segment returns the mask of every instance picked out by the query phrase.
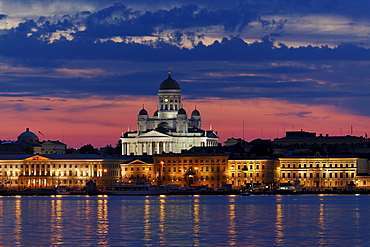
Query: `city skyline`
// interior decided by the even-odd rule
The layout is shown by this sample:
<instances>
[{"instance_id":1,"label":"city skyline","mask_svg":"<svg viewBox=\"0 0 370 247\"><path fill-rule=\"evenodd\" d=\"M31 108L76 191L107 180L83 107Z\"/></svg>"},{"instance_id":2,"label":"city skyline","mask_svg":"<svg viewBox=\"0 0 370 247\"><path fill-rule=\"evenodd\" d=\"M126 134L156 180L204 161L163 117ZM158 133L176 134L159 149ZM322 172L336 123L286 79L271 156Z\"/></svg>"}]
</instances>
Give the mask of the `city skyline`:
<instances>
[{"instance_id":1,"label":"city skyline","mask_svg":"<svg viewBox=\"0 0 370 247\"><path fill-rule=\"evenodd\" d=\"M136 128L136 117L143 105L151 116L156 109L157 91L160 83L167 77L167 68L171 67L173 78L179 82L183 95L183 106L189 113L196 107L203 116L203 128L217 131L222 142L231 137L244 138L248 141L258 138L271 139L285 136L285 131L299 130L339 136L351 134L364 137L370 128L368 103L370 46L368 17L367 12L370 6L366 1L336 1L334 6L331 1L237 1L155 1L70 1L11 1L5 0L0 3L0 68L1 102L0 113L2 117L1 139L14 140L27 127L35 133L43 132L43 140L59 140L74 148L90 143L97 147L116 144L122 132Z\"/></svg>"}]
</instances>

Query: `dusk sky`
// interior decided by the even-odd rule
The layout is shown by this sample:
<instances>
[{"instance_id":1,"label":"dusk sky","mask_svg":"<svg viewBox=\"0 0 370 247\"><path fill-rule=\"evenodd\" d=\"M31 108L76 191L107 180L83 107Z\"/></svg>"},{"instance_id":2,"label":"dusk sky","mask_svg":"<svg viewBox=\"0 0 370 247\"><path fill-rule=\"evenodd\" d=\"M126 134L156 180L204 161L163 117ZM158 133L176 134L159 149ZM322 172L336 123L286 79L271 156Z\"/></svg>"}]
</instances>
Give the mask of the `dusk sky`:
<instances>
[{"instance_id":1,"label":"dusk sky","mask_svg":"<svg viewBox=\"0 0 370 247\"><path fill-rule=\"evenodd\" d=\"M167 76L167 69L171 66L172 77L180 83L183 96L183 105L189 115L196 105L202 116L204 130L211 127L219 133L221 143L230 137L243 138L243 122L245 140L250 141L257 138L272 139L285 136L285 131L300 130L332 135L348 135L353 125L353 134L360 137L370 132L370 2L366 0L314 0L310 1L292 0L277 0L223 1L213 0L191 1L131 0L127 1L61 0L0 0L0 73L1 97L0 113L1 119L0 140L15 140L27 127L42 139L59 140L74 148L91 143L95 148L110 144L115 145L122 133L136 128L137 115L143 104L152 117L157 105L157 92L160 84Z\"/></svg>"}]
</instances>

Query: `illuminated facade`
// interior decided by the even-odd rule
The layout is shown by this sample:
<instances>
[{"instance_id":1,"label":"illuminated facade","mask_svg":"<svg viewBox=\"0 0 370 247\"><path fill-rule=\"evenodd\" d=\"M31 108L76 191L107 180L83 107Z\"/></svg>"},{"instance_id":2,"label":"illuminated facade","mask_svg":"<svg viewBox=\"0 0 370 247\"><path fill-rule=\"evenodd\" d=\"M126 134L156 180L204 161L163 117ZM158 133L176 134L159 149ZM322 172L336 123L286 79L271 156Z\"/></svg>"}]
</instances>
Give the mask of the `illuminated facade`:
<instances>
[{"instance_id":1,"label":"illuminated facade","mask_svg":"<svg viewBox=\"0 0 370 247\"><path fill-rule=\"evenodd\" d=\"M211 155L203 154L198 155L186 154L164 154L162 155L154 156L155 174L158 184L171 185L177 184L183 186L200 185L198 186L220 187L230 183L228 173L229 168L228 165L228 155L222 154L209 154Z\"/></svg>"},{"instance_id":2,"label":"illuminated facade","mask_svg":"<svg viewBox=\"0 0 370 247\"><path fill-rule=\"evenodd\" d=\"M124 162L120 164L120 168L121 174L120 182L142 182L155 183L155 170L152 159L151 161L149 161L145 162L145 161L138 159L134 159L136 160Z\"/></svg>"},{"instance_id":3,"label":"illuminated facade","mask_svg":"<svg viewBox=\"0 0 370 247\"><path fill-rule=\"evenodd\" d=\"M368 173L368 164L367 159L359 158L328 157L327 157L308 157L304 158L279 158L279 165L276 171L277 177L277 181L283 183L287 183L287 182L299 184L304 188L311 189L333 189L331 188L345 189L347 185L352 183L356 185L356 187L366 187L370 188L369 180L369 176L357 177L357 173Z\"/></svg>"},{"instance_id":4,"label":"illuminated facade","mask_svg":"<svg viewBox=\"0 0 370 247\"><path fill-rule=\"evenodd\" d=\"M119 165L124 160L107 159L101 156L95 155L2 155L0 158L0 184L7 188L53 188L57 186L80 187L84 187L89 180L94 181L98 187L115 184L120 179L119 169Z\"/></svg>"},{"instance_id":5,"label":"illuminated facade","mask_svg":"<svg viewBox=\"0 0 370 247\"><path fill-rule=\"evenodd\" d=\"M217 146L219 138L214 130L201 130L202 122L200 112L196 109L193 110L189 119L184 107L182 109L181 96L181 91L178 82L173 79L170 73L167 79L163 81L160 85L158 93L158 102L157 109L151 119L144 108L139 111L137 123L137 130L123 133L121 138L122 148L122 155L141 155L146 154L151 155L165 153L180 153L184 150L187 150L195 146Z\"/></svg>"},{"instance_id":6,"label":"illuminated facade","mask_svg":"<svg viewBox=\"0 0 370 247\"><path fill-rule=\"evenodd\" d=\"M261 188L267 186L273 186L274 180L274 172L278 163L277 160L271 159L231 159L228 161L229 165L228 177L230 178L232 184L237 187L251 185L255 186L259 185Z\"/></svg>"}]
</instances>

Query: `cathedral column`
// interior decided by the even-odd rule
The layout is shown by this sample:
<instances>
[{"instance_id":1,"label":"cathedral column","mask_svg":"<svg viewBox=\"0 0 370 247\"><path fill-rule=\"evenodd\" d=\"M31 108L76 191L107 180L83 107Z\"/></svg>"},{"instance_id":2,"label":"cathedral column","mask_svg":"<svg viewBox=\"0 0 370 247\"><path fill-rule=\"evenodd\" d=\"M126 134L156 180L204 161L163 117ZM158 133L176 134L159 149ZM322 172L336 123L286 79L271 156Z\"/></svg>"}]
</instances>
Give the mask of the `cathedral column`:
<instances>
[{"instance_id":1,"label":"cathedral column","mask_svg":"<svg viewBox=\"0 0 370 247\"><path fill-rule=\"evenodd\" d=\"M121 151L122 155L125 155L126 153L126 151L125 146L126 148L125 144L126 143L122 143Z\"/></svg>"},{"instance_id":2,"label":"cathedral column","mask_svg":"<svg viewBox=\"0 0 370 247\"><path fill-rule=\"evenodd\" d=\"M143 153L147 153L148 154L147 146L147 142L144 142L143 145Z\"/></svg>"},{"instance_id":3,"label":"cathedral column","mask_svg":"<svg viewBox=\"0 0 370 247\"><path fill-rule=\"evenodd\" d=\"M143 143L139 142L136 144L138 145L137 150L137 155L142 155L143 151L142 153L142 144Z\"/></svg>"},{"instance_id":4,"label":"cathedral column","mask_svg":"<svg viewBox=\"0 0 370 247\"><path fill-rule=\"evenodd\" d=\"M128 141L127 146L127 155L130 155L130 143Z\"/></svg>"},{"instance_id":5,"label":"cathedral column","mask_svg":"<svg viewBox=\"0 0 370 247\"><path fill-rule=\"evenodd\" d=\"M149 150L148 155L153 155L152 151L152 147L153 143L151 142L148 143L148 148Z\"/></svg>"},{"instance_id":6,"label":"cathedral column","mask_svg":"<svg viewBox=\"0 0 370 247\"><path fill-rule=\"evenodd\" d=\"M160 142L158 142L160 141L156 142L157 152L158 155L160 152L159 153L160 149Z\"/></svg>"},{"instance_id":7,"label":"cathedral column","mask_svg":"<svg viewBox=\"0 0 370 247\"><path fill-rule=\"evenodd\" d=\"M168 142L166 141L164 142L163 143L163 152L167 153L167 148Z\"/></svg>"}]
</instances>

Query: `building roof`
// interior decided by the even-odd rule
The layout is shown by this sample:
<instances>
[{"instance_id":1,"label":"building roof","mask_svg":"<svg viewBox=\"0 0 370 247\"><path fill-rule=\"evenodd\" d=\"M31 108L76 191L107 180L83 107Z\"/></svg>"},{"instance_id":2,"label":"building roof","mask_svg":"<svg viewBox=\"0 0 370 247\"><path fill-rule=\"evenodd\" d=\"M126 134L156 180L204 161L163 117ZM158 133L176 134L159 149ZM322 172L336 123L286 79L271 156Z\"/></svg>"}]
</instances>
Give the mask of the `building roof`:
<instances>
[{"instance_id":1,"label":"building roof","mask_svg":"<svg viewBox=\"0 0 370 247\"><path fill-rule=\"evenodd\" d=\"M184 108L181 108L178 112L178 114L186 114L186 112Z\"/></svg>"},{"instance_id":2,"label":"building roof","mask_svg":"<svg viewBox=\"0 0 370 247\"><path fill-rule=\"evenodd\" d=\"M196 109L195 108L192 112L191 116L200 116L200 112Z\"/></svg>"},{"instance_id":3,"label":"building roof","mask_svg":"<svg viewBox=\"0 0 370 247\"><path fill-rule=\"evenodd\" d=\"M0 155L0 161L3 160L22 160L36 156L39 156L47 158L53 160L126 160L126 158L120 157L106 156L94 154L40 154L37 155L33 154L10 154L8 155Z\"/></svg>"},{"instance_id":4,"label":"building roof","mask_svg":"<svg viewBox=\"0 0 370 247\"><path fill-rule=\"evenodd\" d=\"M180 86L179 86L178 82L173 79L172 80L171 74L168 74L168 78L161 83L160 86L159 90L172 90L170 89L180 90Z\"/></svg>"},{"instance_id":5,"label":"building roof","mask_svg":"<svg viewBox=\"0 0 370 247\"><path fill-rule=\"evenodd\" d=\"M34 137L38 138L37 135L30 131L29 132L29 128L26 128L26 131L20 134L18 138L21 137Z\"/></svg>"},{"instance_id":6,"label":"building roof","mask_svg":"<svg viewBox=\"0 0 370 247\"><path fill-rule=\"evenodd\" d=\"M139 115L148 115L148 113L144 108L140 110Z\"/></svg>"}]
</instances>

